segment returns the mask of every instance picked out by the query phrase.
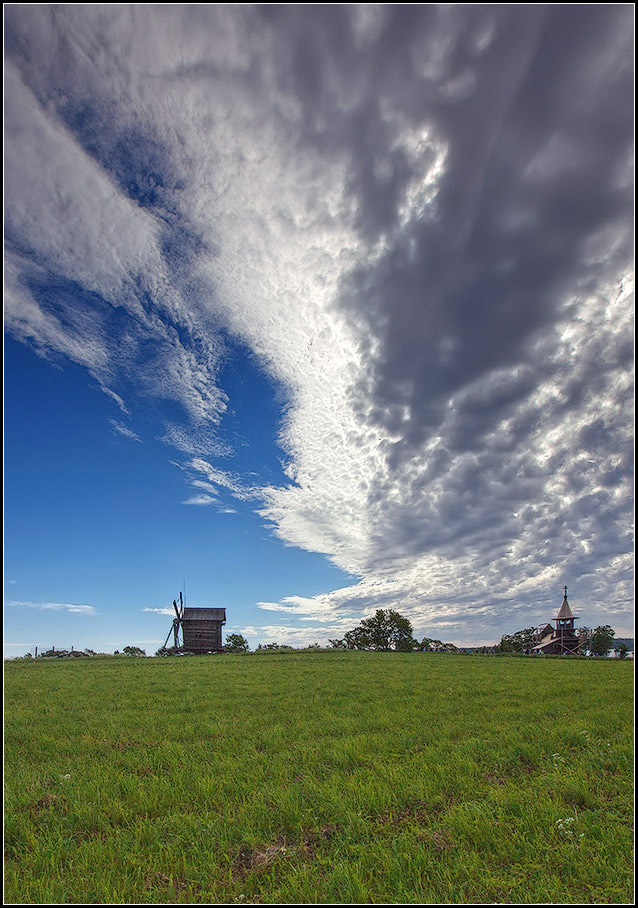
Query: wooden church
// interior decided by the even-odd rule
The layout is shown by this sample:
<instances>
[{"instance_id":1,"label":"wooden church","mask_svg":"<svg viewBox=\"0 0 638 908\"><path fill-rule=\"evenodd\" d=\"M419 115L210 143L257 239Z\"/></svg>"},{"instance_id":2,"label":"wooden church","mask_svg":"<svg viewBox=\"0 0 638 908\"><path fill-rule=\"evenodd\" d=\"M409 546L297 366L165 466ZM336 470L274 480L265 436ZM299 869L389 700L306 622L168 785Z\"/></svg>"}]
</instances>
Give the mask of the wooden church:
<instances>
[{"instance_id":1,"label":"wooden church","mask_svg":"<svg viewBox=\"0 0 638 908\"><path fill-rule=\"evenodd\" d=\"M579 619L572 613L567 596L567 587L564 586L564 598L558 614L553 620L555 627L550 623L540 626L536 634L535 642L531 649L531 654L562 655L575 654L578 650L580 643L575 631L574 622Z\"/></svg>"}]
</instances>

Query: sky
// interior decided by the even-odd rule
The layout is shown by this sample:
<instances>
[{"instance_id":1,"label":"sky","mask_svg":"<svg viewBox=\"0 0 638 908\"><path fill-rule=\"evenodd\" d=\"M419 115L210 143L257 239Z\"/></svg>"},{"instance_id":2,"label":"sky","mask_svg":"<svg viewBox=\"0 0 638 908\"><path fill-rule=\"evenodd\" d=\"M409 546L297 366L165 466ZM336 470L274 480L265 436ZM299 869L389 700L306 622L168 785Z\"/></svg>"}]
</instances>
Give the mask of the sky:
<instances>
[{"instance_id":1,"label":"sky","mask_svg":"<svg viewBox=\"0 0 638 908\"><path fill-rule=\"evenodd\" d=\"M4 411L5 657L54 646L110 651L134 644L153 654L171 629L172 601L183 590L187 605L227 608L226 633L242 633L250 643L326 644L381 608L393 608L411 620L415 636L480 646L556 617L565 586L581 625L611 624L618 636L633 636L633 132L633 4L480 5L5 4Z\"/></svg>"}]
</instances>

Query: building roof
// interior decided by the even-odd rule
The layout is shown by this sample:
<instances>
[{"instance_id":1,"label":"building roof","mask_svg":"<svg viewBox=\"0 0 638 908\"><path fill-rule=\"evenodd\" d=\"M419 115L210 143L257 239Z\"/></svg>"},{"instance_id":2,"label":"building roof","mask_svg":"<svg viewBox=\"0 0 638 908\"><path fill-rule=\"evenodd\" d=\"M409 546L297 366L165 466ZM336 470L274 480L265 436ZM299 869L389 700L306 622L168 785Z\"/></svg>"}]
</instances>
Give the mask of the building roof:
<instances>
[{"instance_id":1,"label":"building roof","mask_svg":"<svg viewBox=\"0 0 638 908\"><path fill-rule=\"evenodd\" d=\"M547 634L543 636L539 643L533 646L531 650L536 650L540 651L549 645L554 643L557 639L554 637L553 632Z\"/></svg>"},{"instance_id":2,"label":"building roof","mask_svg":"<svg viewBox=\"0 0 638 908\"><path fill-rule=\"evenodd\" d=\"M226 612L225 608L184 607L182 619L184 622L193 621L226 621Z\"/></svg>"},{"instance_id":3,"label":"building roof","mask_svg":"<svg viewBox=\"0 0 638 908\"><path fill-rule=\"evenodd\" d=\"M567 599L567 595L565 593L564 599L559 612L557 616L557 620L570 619L575 618L572 612Z\"/></svg>"}]
</instances>

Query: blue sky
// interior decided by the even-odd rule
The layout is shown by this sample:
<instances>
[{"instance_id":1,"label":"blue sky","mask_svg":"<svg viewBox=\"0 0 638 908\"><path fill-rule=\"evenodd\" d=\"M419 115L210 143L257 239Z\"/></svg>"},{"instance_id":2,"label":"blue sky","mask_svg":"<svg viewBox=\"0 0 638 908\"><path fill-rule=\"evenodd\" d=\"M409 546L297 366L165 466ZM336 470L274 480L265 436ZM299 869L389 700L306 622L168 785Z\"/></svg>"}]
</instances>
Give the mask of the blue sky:
<instances>
[{"instance_id":1,"label":"blue sky","mask_svg":"<svg viewBox=\"0 0 638 908\"><path fill-rule=\"evenodd\" d=\"M567 583L573 608L585 625L611 624L619 635L633 635L633 10L626 6L453 6L35 5L5 5L5 510L5 655L52 645L111 650L135 643L153 653L170 629L170 603L186 582L187 604L227 607L227 632L242 632L252 643L325 643L379 608L396 608L411 619L416 633L467 645L487 643L555 616Z\"/></svg>"},{"instance_id":2,"label":"blue sky","mask_svg":"<svg viewBox=\"0 0 638 908\"><path fill-rule=\"evenodd\" d=\"M311 596L353 580L321 556L277 543L250 505L223 489L206 483L193 471L193 483L204 483L208 489L186 482L182 465L167 457L166 446L156 438L163 425L148 412L137 421L135 438L118 417L117 408L76 364L65 362L53 364L10 338L5 339L5 434L5 476L5 522L10 529L5 542L6 597L5 632L17 644L87 647L111 650L131 643L152 649L171 622L163 613L182 589L189 604L224 606L228 611L227 633L245 631L247 626L263 624L256 603L263 597L276 601L301 588ZM272 388L244 352L234 351L225 372L235 405L228 432L237 451L231 462L243 475L268 481L281 478L280 452L272 436L279 414ZM281 614L269 623L289 629L295 629L295 618Z\"/></svg>"}]
</instances>

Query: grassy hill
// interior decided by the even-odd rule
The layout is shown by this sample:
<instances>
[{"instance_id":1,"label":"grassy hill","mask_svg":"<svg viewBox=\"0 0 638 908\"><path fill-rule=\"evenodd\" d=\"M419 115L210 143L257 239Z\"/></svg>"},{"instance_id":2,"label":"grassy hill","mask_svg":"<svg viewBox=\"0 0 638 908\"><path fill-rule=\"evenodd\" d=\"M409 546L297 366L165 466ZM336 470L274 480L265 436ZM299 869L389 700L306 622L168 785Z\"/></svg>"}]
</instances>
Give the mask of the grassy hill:
<instances>
[{"instance_id":1,"label":"grassy hill","mask_svg":"<svg viewBox=\"0 0 638 908\"><path fill-rule=\"evenodd\" d=\"M632 900L633 739L632 720L633 663L619 660L501 659L456 655L337 652L329 653L124 660L16 661L5 665L5 901L9 903L227 903L496 902L625 903Z\"/></svg>"}]
</instances>

